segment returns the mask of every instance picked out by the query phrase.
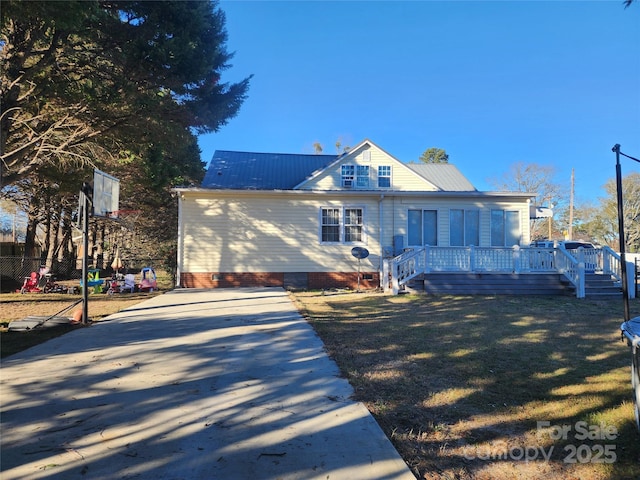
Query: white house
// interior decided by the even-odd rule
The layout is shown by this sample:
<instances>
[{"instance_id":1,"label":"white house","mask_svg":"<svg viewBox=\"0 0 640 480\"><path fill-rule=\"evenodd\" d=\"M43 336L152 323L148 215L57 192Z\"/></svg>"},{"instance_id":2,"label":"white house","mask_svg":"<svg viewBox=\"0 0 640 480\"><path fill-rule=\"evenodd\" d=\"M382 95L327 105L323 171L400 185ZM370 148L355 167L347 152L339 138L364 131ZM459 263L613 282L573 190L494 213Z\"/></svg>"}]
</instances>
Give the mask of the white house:
<instances>
[{"instance_id":1,"label":"white house","mask_svg":"<svg viewBox=\"0 0 640 480\"><path fill-rule=\"evenodd\" d=\"M216 151L200 188L175 188L179 201L178 285L184 287L277 286L307 288L356 287L359 269L362 288L374 288L380 285L384 259L397 255L410 248L427 245L439 247L461 246L510 247L514 245L530 245L529 223L531 192L478 192L453 164L404 164L369 140L365 140L346 153L339 155L302 155ZM363 247L370 254L359 261L352 253L353 247Z\"/></svg>"}]
</instances>

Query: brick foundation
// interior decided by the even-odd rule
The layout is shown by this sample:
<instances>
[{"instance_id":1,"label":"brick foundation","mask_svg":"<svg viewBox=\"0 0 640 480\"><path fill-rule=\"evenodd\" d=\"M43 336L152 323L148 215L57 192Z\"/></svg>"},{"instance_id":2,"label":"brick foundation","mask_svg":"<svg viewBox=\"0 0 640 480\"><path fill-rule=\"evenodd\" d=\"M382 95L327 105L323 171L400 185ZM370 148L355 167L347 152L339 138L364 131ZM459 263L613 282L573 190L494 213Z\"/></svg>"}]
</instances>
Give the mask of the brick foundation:
<instances>
[{"instance_id":1,"label":"brick foundation","mask_svg":"<svg viewBox=\"0 0 640 480\"><path fill-rule=\"evenodd\" d=\"M308 272L308 288L312 290L319 289L344 288L357 289L358 285L358 272ZM361 272L360 287L362 290L374 289L379 286L379 276L377 272Z\"/></svg>"},{"instance_id":2,"label":"brick foundation","mask_svg":"<svg viewBox=\"0 0 640 480\"><path fill-rule=\"evenodd\" d=\"M180 274L181 286L187 288L221 288L244 287L260 287L258 286L272 287L283 286L283 273L277 273L264 272L250 273L235 272L225 273L192 273L187 272Z\"/></svg>"},{"instance_id":3,"label":"brick foundation","mask_svg":"<svg viewBox=\"0 0 640 480\"><path fill-rule=\"evenodd\" d=\"M266 272L249 273L243 272L230 272L218 273L214 272L204 273L196 273L184 272L180 274L181 287L188 288L221 288L244 287L258 287L262 286L269 287L304 288L314 290L320 289L345 288L356 289L358 285L358 272L304 272L293 274L288 273ZM379 272L361 272L360 288L364 290L374 289L379 286Z\"/></svg>"}]
</instances>

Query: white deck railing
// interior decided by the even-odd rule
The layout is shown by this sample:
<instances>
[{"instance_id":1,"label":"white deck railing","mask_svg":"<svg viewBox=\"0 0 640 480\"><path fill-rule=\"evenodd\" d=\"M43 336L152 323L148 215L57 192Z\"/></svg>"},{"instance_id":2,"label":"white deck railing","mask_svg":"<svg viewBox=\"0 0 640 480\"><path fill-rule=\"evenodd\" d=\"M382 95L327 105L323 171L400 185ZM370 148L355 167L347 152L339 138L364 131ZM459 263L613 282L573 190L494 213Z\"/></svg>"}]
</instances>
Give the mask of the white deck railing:
<instances>
[{"instance_id":1,"label":"white deck railing","mask_svg":"<svg viewBox=\"0 0 640 480\"><path fill-rule=\"evenodd\" d=\"M383 266L382 279L384 291L390 290L395 294L412 279L420 275L435 272L519 273L549 273L556 272L564 275L575 287L577 298L585 298L585 273L602 273L621 281L621 257L608 247L588 249L582 248L568 252L562 245L557 248L527 247L434 247L428 246L412 249L392 259L385 259Z\"/></svg>"}]
</instances>

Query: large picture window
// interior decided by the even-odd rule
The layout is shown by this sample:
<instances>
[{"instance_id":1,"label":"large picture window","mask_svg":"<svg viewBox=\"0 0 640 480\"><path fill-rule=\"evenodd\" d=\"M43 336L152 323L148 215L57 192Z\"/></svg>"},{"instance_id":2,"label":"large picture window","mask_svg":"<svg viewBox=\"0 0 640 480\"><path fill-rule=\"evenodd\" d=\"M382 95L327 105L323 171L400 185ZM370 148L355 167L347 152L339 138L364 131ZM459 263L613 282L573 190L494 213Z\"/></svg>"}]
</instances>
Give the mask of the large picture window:
<instances>
[{"instance_id":1,"label":"large picture window","mask_svg":"<svg viewBox=\"0 0 640 480\"><path fill-rule=\"evenodd\" d=\"M408 210L408 246L437 245L437 210Z\"/></svg>"},{"instance_id":2,"label":"large picture window","mask_svg":"<svg viewBox=\"0 0 640 480\"><path fill-rule=\"evenodd\" d=\"M320 238L321 243L362 243L365 241L364 234L364 209L361 207L342 207L338 208L332 207L322 207L320 215L321 219Z\"/></svg>"},{"instance_id":3,"label":"large picture window","mask_svg":"<svg viewBox=\"0 0 640 480\"><path fill-rule=\"evenodd\" d=\"M479 210L450 209L450 246L462 246L479 245Z\"/></svg>"},{"instance_id":4,"label":"large picture window","mask_svg":"<svg viewBox=\"0 0 640 480\"><path fill-rule=\"evenodd\" d=\"M511 246L520 244L520 231L519 212L515 211L495 210L491 210L491 246Z\"/></svg>"}]
</instances>

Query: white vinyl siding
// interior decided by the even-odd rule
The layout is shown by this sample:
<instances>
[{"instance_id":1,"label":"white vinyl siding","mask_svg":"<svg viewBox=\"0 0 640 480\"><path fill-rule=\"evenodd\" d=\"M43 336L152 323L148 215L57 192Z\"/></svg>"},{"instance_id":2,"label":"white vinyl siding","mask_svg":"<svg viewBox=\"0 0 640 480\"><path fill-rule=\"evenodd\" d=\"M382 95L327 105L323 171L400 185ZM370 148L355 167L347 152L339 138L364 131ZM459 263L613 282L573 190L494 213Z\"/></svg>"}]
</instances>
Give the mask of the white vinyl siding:
<instances>
[{"instance_id":1,"label":"white vinyl siding","mask_svg":"<svg viewBox=\"0 0 640 480\"><path fill-rule=\"evenodd\" d=\"M363 271L378 271L380 246L377 239L379 228L378 197L359 198L357 204L345 204L344 198L336 196L294 195L257 192L253 194L232 192L225 195L214 191L186 194L181 202L182 228L180 271L186 272L349 272L354 270L354 259L350 252L354 245L366 246L371 255L362 261ZM342 216L345 206L349 209L362 209L361 241L320 243L320 208L337 208ZM349 236L353 237L359 234L357 225L351 225ZM357 216L348 216L358 222Z\"/></svg>"},{"instance_id":2,"label":"white vinyl siding","mask_svg":"<svg viewBox=\"0 0 640 480\"><path fill-rule=\"evenodd\" d=\"M325 190L348 189L369 189L373 187L383 189L392 189L396 191L437 191L436 187L414 172L405 165L376 147L370 147L366 146L346 154L343 159L312 179L300 186L300 190ZM356 166L367 167L368 171L366 182L364 172L360 177L363 186L357 186ZM390 168L388 177L379 178L381 166ZM382 185L388 182L388 186Z\"/></svg>"}]
</instances>

